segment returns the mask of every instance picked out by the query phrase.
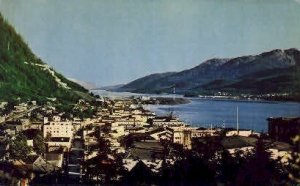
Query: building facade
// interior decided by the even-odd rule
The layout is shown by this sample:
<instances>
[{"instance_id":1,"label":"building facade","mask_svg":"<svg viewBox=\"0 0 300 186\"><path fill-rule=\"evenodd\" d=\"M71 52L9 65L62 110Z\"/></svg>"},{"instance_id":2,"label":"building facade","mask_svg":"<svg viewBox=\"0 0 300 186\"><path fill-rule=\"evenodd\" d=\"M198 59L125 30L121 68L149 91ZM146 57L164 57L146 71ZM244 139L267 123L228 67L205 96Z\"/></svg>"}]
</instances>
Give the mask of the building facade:
<instances>
[{"instance_id":1,"label":"building facade","mask_svg":"<svg viewBox=\"0 0 300 186\"><path fill-rule=\"evenodd\" d=\"M44 123L43 130L43 135L45 139L47 136L54 137L67 137L71 138L73 135L74 130L73 125L71 121L61 121L61 119L59 118L54 118L53 121L48 121L48 119L45 119L46 123Z\"/></svg>"},{"instance_id":2,"label":"building facade","mask_svg":"<svg viewBox=\"0 0 300 186\"><path fill-rule=\"evenodd\" d=\"M180 144L182 145L184 149L191 149L192 147L191 135L191 130L189 130L184 127L167 127L166 130L166 136L167 140L168 140L174 143Z\"/></svg>"}]
</instances>

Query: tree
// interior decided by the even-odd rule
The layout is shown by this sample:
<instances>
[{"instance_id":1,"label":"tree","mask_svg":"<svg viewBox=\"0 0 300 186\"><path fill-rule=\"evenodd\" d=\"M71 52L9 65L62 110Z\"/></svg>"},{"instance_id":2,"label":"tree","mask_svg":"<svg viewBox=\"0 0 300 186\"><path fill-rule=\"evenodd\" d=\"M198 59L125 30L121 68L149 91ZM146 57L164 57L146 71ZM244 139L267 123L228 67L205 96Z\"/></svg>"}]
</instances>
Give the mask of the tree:
<instances>
[{"instance_id":1,"label":"tree","mask_svg":"<svg viewBox=\"0 0 300 186\"><path fill-rule=\"evenodd\" d=\"M219 158L217 162L217 166L215 170L218 174L216 180L226 185L234 185L237 175L244 164L250 155L250 152L239 150L235 151L232 155L227 149L223 149L223 150L219 152Z\"/></svg>"},{"instance_id":2,"label":"tree","mask_svg":"<svg viewBox=\"0 0 300 186\"><path fill-rule=\"evenodd\" d=\"M294 144L292 154L291 152L291 157L289 159L289 165L288 169L289 173L289 178L292 186L292 184L300 183L300 148L300 135L298 135L293 138L293 140Z\"/></svg>"},{"instance_id":3,"label":"tree","mask_svg":"<svg viewBox=\"0 0 300 186\"><path fill-rule=\"evenodd\" d=\"M97 156L86 161L85 164L87 180L93 180L94 177L96 177L96 181L97 183L108 184L118 179L116 178L123 173L122 158L119 158L118 155L111 151L109 144L109 141L105 139L99 135L95 135L97 136L97 145L96 147L98 151ZM95 133L99 133L96 130Z\"/></svg>"},{"instance_id":4,"label":"tree","mask_svg":"<svg viewBox=\"0 0 300 186\"><path fill-rule=\"evenodd\" d=\"M11 158L12 158L16 160L21 159L26 159L28 154L31 152L31 147L27 146L27 139L25 135L21 133L18 133L16 136L15 140L11 141L10 144L10 148L9 150Z\"/></svg>"},{"instance_id":5,"label":"tree","mask_svg":"<svg viewBox=\"0 0 300 186\"><path fill-rule=\"evenodd\" d=\"M45 153L46 149L45 146L44 139L41 133L38 133L34 139L33 140L33 147L36 153L41 155Z\"/></svg>"},{"instance_id":6,"label":"tree","mask_svg":"<svg viewBox=\"0 0 300 186\"><path fill-rule=\"evenodd\" d=\"M271 158L271 154L268 150L267 151L268 147L266 144L263 140L264 139L259 138L257 142L253 153L248 157L247 158L245 162L242 166L237 175L236 185L271 185L278 184L284 179L284 175L281 169L280 164L278 160L272 160Z\"/></svg>"},{"instance_id":7,"label":"tree","mask_svg":"<svg viewBox=\"0 0 300 186\"><path fill-rule=\"evenodd\" d=\"M49 140L50 142L51 137L52 137L50 132L47 132L46 136L44 140L48 142Z\"/></svg>"}]
</instances>

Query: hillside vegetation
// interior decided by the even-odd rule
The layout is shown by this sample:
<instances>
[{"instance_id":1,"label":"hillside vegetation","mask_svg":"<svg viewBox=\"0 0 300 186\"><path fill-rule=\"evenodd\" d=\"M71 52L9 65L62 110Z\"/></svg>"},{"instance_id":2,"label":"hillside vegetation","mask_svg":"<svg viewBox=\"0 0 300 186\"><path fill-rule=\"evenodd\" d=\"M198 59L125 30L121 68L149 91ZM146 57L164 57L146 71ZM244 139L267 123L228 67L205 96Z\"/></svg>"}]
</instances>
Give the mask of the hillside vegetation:
<instances>
[{"instance_id":1,"label":"hillside vegetation","mask_svg":"<svg viewBox=\"0 0 300 186\"><path fill-rule=\"evenodd\" d=\"M58 101L65 102L73 102L82 97L89 97L88 91L79 85L68 80L60 74L56 72L35 55L33 53L28 46L23 40L21 36L17 34L13 27L7 23L7 21L0 14L0 100L10 100L19 98L22 100L31 100L44 101L48 98L57 98Z\"/></svg>"}]
</instances>

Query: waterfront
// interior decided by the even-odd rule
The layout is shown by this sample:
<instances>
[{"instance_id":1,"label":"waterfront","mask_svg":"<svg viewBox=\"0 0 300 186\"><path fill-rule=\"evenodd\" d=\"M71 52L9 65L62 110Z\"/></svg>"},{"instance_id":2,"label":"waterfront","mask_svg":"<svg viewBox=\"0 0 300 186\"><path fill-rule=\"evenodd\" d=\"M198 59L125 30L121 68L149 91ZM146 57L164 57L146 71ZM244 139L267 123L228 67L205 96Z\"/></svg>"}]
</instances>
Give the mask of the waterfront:
<instances>
[{"instance_id":1,"label":"waterfront","mask_svg":"<svg viewBox=\"0 0 300 186\"><path fill-rule=\"evenodd\" d=\"M210 127L210 125L218 127L228 127L236 127L237 113L236 115L237 106L239 109L239 124L241 129L251 129L258 132L267 131L267 117L299 117L300 113L300 103L292 102L261 101L248 100L244 101L240 100L218 100L210 99L190 98L191 102L192 103L176 105L146 105L145 107L159 115L164 115L172 113L183 121L193 126L206 127ZM99 90L94 92L95 93L103 96L120 97L140 96L159 97L165 96L170 97L174 95L136 94L138 93L120 92L115 92ZM176 95L176 97L183 97L180 95Z\"/></svg>"},{"instance_id":2,"label":"waterfront","mask_svg":"<svg viewBox=\"0 0 300 186\"><path fill-rule=\"evenodd\" d=\"M57 113L57 106L49 102L45 105L41 105L35 101L25 102L10 106L6 103L1 103L5 109L11 108L7 116L18 113L15 117L4 117L2 144L5 148L5 142L14 137L12 144L2 157L2 166L16 166L15 171L23 170L21 164L8 164L14 160L22 160L27 167L33 167L27 172L35 174L36 179L27 178L28 183L45 185L50 184L82 183L91 185L111 183L131 185L138 178L145 179L144 175L135 175L136 170L143 166L146 173L160 182L165 179L162 175L164 170L163 159L170 159L174 163L169 163L167 167L174 167L177 173L177 165L189 162L180 162L180 158L190 158L184 154L195 154L198 159L192 160L190 165L203 166L196 161L202 161L201 157L208 157L205 162L212 162L212 168L228 159L220 159L211 154L221 153L221 148L225 149L228 154L234 153L236 149L241 150L246 157L257 156L251 151L243 151L243 149L252 149L259 144L259 133L252 137L252 131L245 131L238 133L229 130L222 132L217 128L203 129L198 126L210 127L210 123L221 128L225 122L227 128L235 126L236 108L240 110L239 120L240 128L255 129L256 131L265 130L265 125L257 125L271 115L276 116L292 116L299 114L299 103L261 102L256 101L226 100L191 98L189 104L163 105L163 100L173 100L173 96L169 99L156 97L162 95L147 95L141 94L134 97L128 96L113 98L94 96L92 101L80 99L74 104L70 110L65 109ZM270 158L286 157L292 147L283 141L289 142L290 137L299 134L299 130L285 127L299 122L299 116L296 120L285 119L281 125L280 134L276 134L276 129L270 132L268 136L264 136L264 141L271 142L272 152ZM12 124L21 130L17 133L13 133L10 128ZM185 175L200 173L193 168ZM211 182L219 182L217 175L213 175ZM33 148L26 144L32 139ZM175 118L167 116L174 111ZM288 134L288 138L279 135ZM223 171L213 169L212 172ZM20 142L25 145L17 146ZM171 177L168 182L175 179ZM281 140L276 140L278 135ZM178 170L185 169L181 166ZM22 117L18 123L20 114ZM33 140L40 142L35 144Z\"/></svg>"},{"instance_id":3,"label":"waterfront","mask_svg":"<svg viewBox=\"0 0 300 186\"><path fill-rule=\"evenodd\" d=\"M224 123L226 127L236 127L236 115L237 106L239 109L239 122L240 128L245 129L251 129L259 132L263 131L267 131L267 117L291 117L300 115L300 103L288 102L269 102L247 101L225 100L220 100L192 99L191 98L192 102L188 104L169 106L171 105L147 105L147 108L155 112L159 115L166 114L173 112L174 115L180 118L180 119L193 126L209 127L211 123L214 126L223 127Z\"/></svg>"}]
</instances>

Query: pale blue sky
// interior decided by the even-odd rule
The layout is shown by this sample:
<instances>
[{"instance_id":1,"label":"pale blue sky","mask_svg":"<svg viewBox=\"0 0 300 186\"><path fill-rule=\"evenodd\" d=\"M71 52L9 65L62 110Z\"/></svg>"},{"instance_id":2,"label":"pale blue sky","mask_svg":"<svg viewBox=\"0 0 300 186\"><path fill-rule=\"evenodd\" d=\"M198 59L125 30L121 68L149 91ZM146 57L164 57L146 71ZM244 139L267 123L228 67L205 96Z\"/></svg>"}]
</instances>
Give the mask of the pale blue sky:
<instances>
[{"instance_id":1,"label":"pale blue sky","mask_svg":"<svg viewBox=\"0 0 300 186\"><path fill-rule=\"evenodd\" d=\"M251 54L255 54L278 48L282 49L295 47L300 49L300 0L151 0L0 0L0 10L4 16L16 29L23 37L35 53L47 63L66 76L72 78L93 83L99 86L125 83L145 75L152 73L170 71L177 71L193 67L208 59L215 57L234 57Z\"/></svg>"}]
</instances>

